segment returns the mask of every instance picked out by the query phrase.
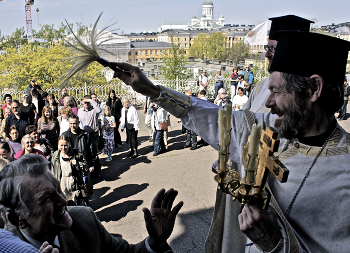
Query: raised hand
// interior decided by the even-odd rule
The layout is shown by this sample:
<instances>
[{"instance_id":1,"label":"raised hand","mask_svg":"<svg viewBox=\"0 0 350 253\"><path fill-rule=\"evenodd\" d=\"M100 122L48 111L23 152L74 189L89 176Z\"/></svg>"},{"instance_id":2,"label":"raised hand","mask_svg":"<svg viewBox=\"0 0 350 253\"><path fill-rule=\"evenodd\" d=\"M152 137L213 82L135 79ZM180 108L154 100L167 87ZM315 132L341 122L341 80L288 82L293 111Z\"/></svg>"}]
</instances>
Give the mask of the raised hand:
<instances>
[{"instance_id":1,"label":"raised hand","mask_svg":"<svg viewBox=\"0 0 350 253\"><path fill-rule=\"evenodd\" d=\"M165 189L161 189L154 198L151 205L151 209L143 208L145 222L148 233L149 233L148 242L152 250L159 252L163 251L169 248L168 244L166 242L170 236L173 230L175 222L176 216L183 205L183 203L181 200L172 210L173 203L178 193L177 191L171 188L165 193Z\"/></svg>"},{"instance_id":2,"label":"raised hand","mask_svg":"<svg viewBox=\"0 0 350 253\"><path fill-rule=\"evenodd\" d=\"M114 76L114 78L118 78L128 85L132 87L133 90L137 92L147 96L151 98L156 98L158 97L160 93L160 89L151 82L144 74L139 68L126 63L119 63L111 62L110 65L111 67L116 66L121 69L125 71L127 73L124 73L120 71L115 71Z\"/></svg>"}]
</instances>

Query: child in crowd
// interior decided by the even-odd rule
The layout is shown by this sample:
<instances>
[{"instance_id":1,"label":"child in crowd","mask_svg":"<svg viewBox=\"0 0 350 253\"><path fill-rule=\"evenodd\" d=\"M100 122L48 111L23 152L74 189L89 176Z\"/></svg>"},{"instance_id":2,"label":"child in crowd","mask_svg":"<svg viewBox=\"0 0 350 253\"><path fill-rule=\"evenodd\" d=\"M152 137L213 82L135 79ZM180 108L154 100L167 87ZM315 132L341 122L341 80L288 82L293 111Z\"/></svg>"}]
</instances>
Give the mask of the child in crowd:
<instances>
[{"instance_id":1,"label":"child in crowd","mask_svg":"<svg viewBox=\"0 0 350 253\"><path fill-rule=\"evenodd\" d=\"M111 115L111 110L109 106L105 106L103 109L103 112L101 120L101 124L104 142L104 147L102 151L103 153L108 155L108 157L105 162L109 162L112 161L112 153L114 149L115 145L114 136L114 129L116 126L115 117Z\"/></svg>"}]
</instances>

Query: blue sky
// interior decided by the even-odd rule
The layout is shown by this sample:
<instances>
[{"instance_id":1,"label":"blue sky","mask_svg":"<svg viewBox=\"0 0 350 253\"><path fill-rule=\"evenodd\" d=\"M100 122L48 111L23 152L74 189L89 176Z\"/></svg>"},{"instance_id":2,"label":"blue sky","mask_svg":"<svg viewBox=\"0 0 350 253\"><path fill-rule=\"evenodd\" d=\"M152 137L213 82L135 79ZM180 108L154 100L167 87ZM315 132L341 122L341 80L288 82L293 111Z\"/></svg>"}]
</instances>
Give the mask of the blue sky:
<instances>
[{"instance_id":1,"label":"blue sky","mask_svg":"<svg viewBox=\"0 0 350 253\"><path fill-rule=\"evenodd\" d=\"M192 16L196 15L198 19L201 15L201 10L204 0L122 0L94 0L35 0L32 10L33 29L38 29L38 19L41 24L53 24L57 27L66 18L70 23L81 22L88 24L94 23L100 12L104 12L99 26L101 28L105 25L117 22L114 28L118 28L126 33L135 32L152 31L156 31L161 24L185 24L189 23ZM296 0L292 1L276 0L265 1L261 0L235 1L233 0L212 0L214 5L214 17L217 18L222 14L226 17L226 23L235 24L251 24L255 25L264 22L267 17L272 17L290 14L294 14L306 18L317 18L319 26L334 23L338 23L350 21L350 0ZM0 29L2 35L10 35L16 28L25 27L25 19L24 0L0 0ZM39 8L39 16L35 10Z\"/></svg>"}]
</instances>

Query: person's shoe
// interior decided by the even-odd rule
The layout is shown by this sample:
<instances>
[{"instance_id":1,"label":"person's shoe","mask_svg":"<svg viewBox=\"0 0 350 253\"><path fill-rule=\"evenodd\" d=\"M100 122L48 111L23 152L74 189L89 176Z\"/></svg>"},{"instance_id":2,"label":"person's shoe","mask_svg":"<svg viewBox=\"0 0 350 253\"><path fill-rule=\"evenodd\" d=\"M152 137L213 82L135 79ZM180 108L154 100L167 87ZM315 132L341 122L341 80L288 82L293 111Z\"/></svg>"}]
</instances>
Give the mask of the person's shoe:
<instances>
[{"instance_id":1,"label":"person's shoe","mask_svg":"<svg viewBox=\"0 0 350 253\"><path fill-rule=\"evenodd\" d=\"M135 153L132 151L128 153L127 156L128 157L130 157Z\"/></svg>"},{"instance_id":2,"label":"person's shoe","mask_svg":"<svg viewBox=\"0 0 350 253\"><path fill-rule=\"evenodd\" d=\"M148 141L151 142L153 141L152 137L149 137Z\"/></svg>"},{"instance_id":3,"label":"person's shoe","mask_svg":"<svg viewBox=\"0 0 350 253\"><path fill-rule=\"evenodd\" d=\"M185 148L187 148L191 146L192 145L186 144L182 147Z\"/></svg>"},{"instance_id":4,"label":"person's shoe","mask_svg":"<svg viewBox=\"0 0 350 253\"><path fill-rule=\"evenodd\" d=\"M119 149L123 148L122 147L122 145L120 144L116 147Z\"/></svg>"},{"instance_id":5,"label":"person's shoe","mask_svg":"<svg viewBox=\"0 0 350 253\"><path fill-rule=\"evenodd\" d=\"M153 156L158 156L158 153L153 153Z\"/></svg>"},{"instance_id":6,"label":"person's shoe","mask_svg":"<svg viewBox=\"0 0 350 253\"><path fill-rule=\"evenodd\" d=\"M138 155L138 153L134 154L130 157L132 158L136 158Z\"/></svg>"},{"instance_id":7,"label":"person's shoe","mask_svg":"<svg viewBox=\"0 0 350 253\"><path fill-rule=\"evenodd\" d=\"M106 162L108 162L112 161L112 157L108 157L106 160Z\"/></svg>"},{"instance_id":8,"label":"person's shoe","mask_svg":"<svg viewBox=\"0 0 350 253\"><path fill-rule=\"evenodd\" d=\"M204 144L204 140L202 139L200 140L199 140L197 144Z\"/></svg>"},{"instance_id":9,"label":"person's shoe","mask_svg":"<svg viewBox=\"0 0 350 253\"><path fill-rule=\"evenodd\" d=\"M167 150L165 149L161 149L159 153L160 154L166 153Z\"/></svg>"},{"instance_id":10,"label":"person's shoe","mask_svg":"<svg viewBox=\"0 0 350 253\"><path fill-rule=\"evenodd\" d=\"M193 146L189 149L192 150L194 150L198 147L194 146Z\"/></svg>"}]
</instances>

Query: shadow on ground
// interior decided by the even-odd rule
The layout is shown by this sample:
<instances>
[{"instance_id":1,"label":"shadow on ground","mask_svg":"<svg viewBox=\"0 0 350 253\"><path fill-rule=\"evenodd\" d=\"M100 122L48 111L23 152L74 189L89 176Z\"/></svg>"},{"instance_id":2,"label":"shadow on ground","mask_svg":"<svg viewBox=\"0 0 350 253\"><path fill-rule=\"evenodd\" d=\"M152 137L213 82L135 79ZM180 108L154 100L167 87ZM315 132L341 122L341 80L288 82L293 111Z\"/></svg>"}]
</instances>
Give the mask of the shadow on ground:
<instances>
[{"instance_id":1,"label":"shadow on ground","mask_svg":"<svg viewBox=\"0 0 350 253\"><path fill-rule=\"evenodd\" d=\"M122 203L114 205L97 212L95 212L100 221L108 222L113 221L117 221L121 219L126 216L129 212L134 211L141 205L142 205L143 201L141 200L135 200L131 201L126 201Z\"/></svg>"},{"instance_id":2,"label":"shadow on ground","mask_svg":"<svg viewBox=\"0 0 350 253\"><path fill-rule=\"evenodd\" d=\"M172 239L170 245L172 248L174 253L185 253L183 252L192 253L201 253L205 252L205 241L208 235L214 208L209 208L187 213L180 213L177 218L175 226L182 225L184 232L177 237Z\"/></svg>"}]
</instances>

